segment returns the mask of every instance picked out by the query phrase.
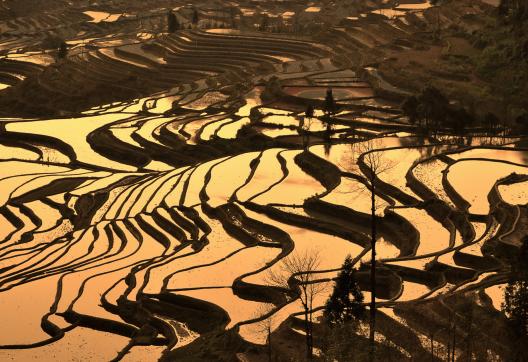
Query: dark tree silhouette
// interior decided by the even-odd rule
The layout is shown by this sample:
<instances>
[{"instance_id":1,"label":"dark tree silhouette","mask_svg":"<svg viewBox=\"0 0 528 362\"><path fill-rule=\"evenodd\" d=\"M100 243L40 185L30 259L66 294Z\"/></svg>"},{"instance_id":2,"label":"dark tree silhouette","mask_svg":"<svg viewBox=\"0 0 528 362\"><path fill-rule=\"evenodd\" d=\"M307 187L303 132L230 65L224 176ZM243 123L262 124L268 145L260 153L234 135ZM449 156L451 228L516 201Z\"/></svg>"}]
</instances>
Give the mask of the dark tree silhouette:
<instances>
[{"instance_id":1,"label":"dark tree silhouette","mask_svg":"<svg viewBox=\"0 0 528 362\"><path fill-rule=\"evenodd\" d=\"M262 17L261 22L259 28L260 31L268 31L269 25L269 18L267 14L264 14Z\"/></svg>"},{"instance_id":2,"label":"dark tree silhouette","mask_svg":"<svg viewBox=\"0 0 528 362\"><path fill-rule=\"evenodd\" d=\"M404 101L401 106L401 108L405 116L406 115L409 119L410 123L415 124L418 120L418 115L419 117L418 110L419 102L416 96L408 96Z\"/></svg>"},{"instance_id":3,"label":"dark tree silhouette","mask_svg":"<svg viewBox=\"0 0 528 362\"><path fill-rule=\"evenodd\" d=\"M331 326L340 325L364 318L366 309L363 304L364 297L359 287L355 277L355 271L352 259L349 254L345 260L341 270L338 275L332 294L326 303L323 315L326 322Z\"/></svg>"},{"instance_id":4,"label":"dark tree silhouette","mask_svg":"<svg viewBox=\"0 0 528 362\"><path fill-rule=\"evenodd\" d=\"M233 6L229 8L229 15L231 26L231 28L235 29L237 26L236 27L236 22L237 8Z\"/></svg>"},{"instance_id":5,"label":"dark tree silhouette","mask_svg":"<svg viewBox=\"0 0 528 362\"><path fill-rule=\"evenodd\" d=\"M528 134L528 113L524 113L516 118L515 122L518 128L520 133L524 134Z\"/></svg>"},{"instance_id":6,"label":"dark tree silhouette","mask_svg":"<svg viewBox=\"0 0 528 362\"><path fill-rule=\"evenodd\" d=\"M333 92L331 88L329 88L326 93L326 96L323 105L323 112L325 113L326 117L329 117L335 113L337 108L333 95Z\"/></svg>"},{"instance_id":7,"label":"dark tree silhouette","mask_svg":"<svg viewBox=\"0 0 528 362\"><path fill-rule=\"evenodd\" d=\"M261 320L256 324L257 332L266 336L267 351L268 357L268 361L271 362L273 361L272 331L275 316L273 313L275 306L272 304L265 304L259 308L257 312L256 318L261 318Z\"/></svg>"},{"instance_id":8,"label":"dark tree silhouette","mask_svg":"<svg viewBox=\"0 0 528 362\"><path fill-rule=\"evenodd\" d=\"M448 109L448 120L447 125L454 130L455 133L461 135L466 133L466 128L474 123L475 120L473 115L468 112L464 107L457 107Z\"/></svg>"},{"instance_id":9,"label":"dark tree silhouette","mask_svg":"<svg viewBox=\"0 0 528 362\"><path fill-rule=\"evenodd\" d=\"M180 29L180 25L175 14L171 11L170 11L167 16L168 26L168 31L169 33L173 33Z\"/></svg>"},{"instance_id":10,"label":"dark tree silhouette","mask_svg":"<svg viewBox=\"0 0 528 362\"><path fill-rule=\"evenodd\" d=\"M63 40L59 46L58 50L58 54L57 54L59 59L62 59L66 58L68 53L68 49L67 45Z\"/></svg>"},{"instance_id":11,"label":"dark tree silhouette","mask_svg":"<svg viewBox=\"0 0 528 362\"><path fill-rule=\"evenodd\" d=\"M487 128L489 133L493 135L494 134L495 134L500 124L500 120L494 113L488 112L484 117L484 123Z\"/></svg>"},{"instance_id":12,"label":"dark tree silhouette","mask_svg":"<svg viewBox=\"0 0 528 362\"><path fill-rule=\"evenodd\" d=\"M517 260L512 265L512 277L505 289L505 297L502 309L510 321L514 332L520 338L525 340L528 336L528 236L523 239L523 243Z\"/></svg>"},{"instance_id":13,"label":"dark tree silhouette","mask_svg":"<svg viewBox=\"0 0 528 362\"><path fill-rule=\"evenodd\" d=\"M315 112L313 105L309 104L306 109L305 114L306 117L309 118L313 118L314 116L314 110Z\"/></svg>"},{"instance_id":14,"label":"dark tree silhouette","mask_svg":"<svg viewBox=\"0 0 528 362\"><path fill-rule=\"evenodd\" d=\"M509 18L513 23L518 24L523 23L528 17L528 5L525 0L501 0L498 7L498 13L501 18Z\"/></svg>"},{"instance_id":15,"label":"dark tree silhouette","mask_svg":"<svg viewBox=\"0 0 528 362\"><path fill-rule=\"evenodd\" d=\"M500 2L498 8L498 12L500 17L504 17L508 15L509 11L508 2L510 1L506 0L500 0Z\"/></svg>"},{"instance_id":16,"label":"dark tree silhouette","mask_svg":"<svg viewBox=\"0 0 528 362\"><path fill-rule=\"evenodd\" d=\"M427 129L436 129L446 121L447 111L449 108L449 101L438 89L432 86L427 86L421 93L419 99L420 103L419 110L420 115L424 122Z\"/></svg>"},{"instance_id":17,"label":"dark tree silhouette","mask_svg":"<svg viewBox=\"0 0 528 362\"><path fill-rule=\"evenodd\" d=\"M192 20L192 24L197 25L199 22L199 14L197 9L195 7L193 10Z\"/></svg>"},{"instance_id":18,"label":"dark tree silhouette","mask_svg":"<svg viewBox=\"0 0 528 362\"><path fill-rule=\"evenodd\" d=\"M379 206L376 201L376 185L379 180L379 176L394 167L394 163L384 158L382 153L376 150L382 148L382 145L379 140L370 140L356 143L353 146L360 155L358 161L363 163L365 167L361 168L366 178L366 185L371 197L371 244L370 279L371 298L369 309L369 338L370 342L369 359L373 362L375 354L375 332L376 310L376 252L377 230L377 216L376 212Z\"/></svg>"},{"instance_id":19,"label":"dark tree silhouette","mask_svg":"<svg viewBox=\"0 0 528 362\"><path fill-rule=\"evenodd\" d=\"M278 286L285 289L290 289L291 285L295 285L298 290L298 297L303 308L305 324L306 338L306 356L307 360L312 360L313 354L313 305L314 299L326 290L326 284L317 280L315 272L319 269L321 260L319 254L316 250L308 250L301 254L288 255L281 263L281 268L276 271L270 270L268 277L268 282L272 285Z\"/></svg>"},{"instance_id":20,"label":"dark tree silhouette","mask_svg":"<svg viewBox=\"0 0 528 362\"><path fill-rule=\"evenodd\" d=\"M450 128L457 134L462 135L466 133L467 129L473 125L476 120L474 111L468 110L464 107L450 104L449 100L436 88L432 86L428 86L422 90L420 94L407 97L401 105L402 113L409 118L409 122L417 125L420 131L429 134L430 131L434 136L440 128ZM484 119L484 123L488 123L489 119ZM499 124L498 119L492 123Z\"/></svg>"},{"instance_id":21,"label":"dark tree silhouette","mask_svg":"<svg viewBox=\"0 0 528 362\"><path fill-rule=\"evenodd\" d=\"M305 112L305 117L301 119L300 127L299 128L299 132L301 133L303 145L303 148L306 149L309 144L310 132L311 125L312 119L314 116L314 107L310 104L309 103Z\"/></svg>"}]
</instances>

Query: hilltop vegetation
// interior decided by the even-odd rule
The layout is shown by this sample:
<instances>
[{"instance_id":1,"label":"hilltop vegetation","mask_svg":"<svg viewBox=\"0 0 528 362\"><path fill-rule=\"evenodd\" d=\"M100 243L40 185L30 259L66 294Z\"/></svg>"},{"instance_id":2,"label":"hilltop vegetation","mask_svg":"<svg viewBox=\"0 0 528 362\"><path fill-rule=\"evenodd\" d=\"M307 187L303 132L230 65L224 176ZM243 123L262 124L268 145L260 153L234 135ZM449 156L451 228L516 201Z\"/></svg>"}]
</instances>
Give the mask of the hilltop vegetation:
<instances>
[{"instance_id":1,"label":"hilltop vegetation","mask_svg":"<svg viewBox=\"0 0 528 362\"><path fill-rule=\"evenodd\" d=\"M528 6L514 1L503 0L497 10L495 23L490 24L473 34L473 44L482 51L474 59L478 75L490 84L490 90L495 93L503 99L507 107L511 107L513 115L520 112L528 110L528 100L525 95L528 94Z\"/></svg>"}]
</instances>

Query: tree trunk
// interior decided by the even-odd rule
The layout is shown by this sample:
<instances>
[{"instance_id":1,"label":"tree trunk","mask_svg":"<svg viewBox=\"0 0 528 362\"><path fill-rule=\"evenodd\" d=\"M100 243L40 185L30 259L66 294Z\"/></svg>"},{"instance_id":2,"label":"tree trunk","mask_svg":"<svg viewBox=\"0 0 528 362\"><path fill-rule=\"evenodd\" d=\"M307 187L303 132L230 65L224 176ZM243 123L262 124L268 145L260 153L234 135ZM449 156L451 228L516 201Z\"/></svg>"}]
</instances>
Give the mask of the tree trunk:
<instances>
[{"instance_id":1,"label":"tree trunk","mask_svg":"<svg viewBox=\"0 0 528 362\"><path fill-rule=\"evenodd\" d=\"M312 353L311 354L310 339L310 329L308 315L308 309L309 308L305 307L305 320L306 340L306 353L307 361L311 361Z\"/></svg>"},{"instance_id":2,"label":"tree trunk","mask_svg":"<svg viewBox=\"0 0 528 362\"><path fill-rule=\"evenodd\" d=\"M376 293L376 279L375 275L376 271L376 221L375 194L374 177L371 177L370 183L371 199L371 228L372 226L371 235L371 271L370 280L371 288L370 315L369 332L370 346L369 357L370 361L374 361L375 353L375 321L376 307L375 303Z\"/></svg>"},{"instance_id":3,"label":"tree trunk","mask_svg":"<svg viewBox=\"0 0 528 362\"><path fill-rule=\"evenodd\" d=\"M456 312L454 318L453 335L452 349L452 353L451 358L452 356L451 362L455 362L456 352Z\"/></svg>"},{"instance_id":4,"label":"tree trunk","mask_svg":"<svg viewBox=\"0 0 528 362\"><path fill-rule=\"evenodd\" d=\"M271 362L272 362L272 355L271 332L271 327L272 326L268 325L268 361Z\"/></svg>"},{"instance_id":5,"label":"tree trunk","mask_svg":"<svg viewBox=\"0 0 528 362\"><path fill-rule=\"evenodd\" d=\"M313 356L313 323L312 318L313 314L312 312L313 304L311 300L310 300L309 319L309 327L310 335L309 333L310 339L310 356Z\"/></svg>"},{"instance_id":6,"label":"tree trunk","mask_svg":"<svg viewBox=\"0 0 528 362\"><path fill-rule=\"evenodd\" d=\"M450 312L449 317L449 321L448 323L449 327L447 335L447 361L450 362L451 360L451 342L452 324L452 316Z\"/></svg>"}]
</instances>

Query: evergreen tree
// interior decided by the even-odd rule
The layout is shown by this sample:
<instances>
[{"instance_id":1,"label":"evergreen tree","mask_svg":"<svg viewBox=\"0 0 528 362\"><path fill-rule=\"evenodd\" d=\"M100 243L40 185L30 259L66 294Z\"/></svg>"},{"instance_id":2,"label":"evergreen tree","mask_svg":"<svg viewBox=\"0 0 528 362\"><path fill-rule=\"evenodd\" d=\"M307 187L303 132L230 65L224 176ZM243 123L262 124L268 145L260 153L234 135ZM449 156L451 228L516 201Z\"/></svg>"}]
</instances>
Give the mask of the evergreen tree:
<instances>
[{"instance_id":1,"label":"evergreen tree","mask_svg":"<svg viewBox=\"0 0 528 362\"><path fill-rule=\"evenodd\" d=\"M352 258L348 255L345 260L342 269L338 275L332 294L326 303L323 315L327 323L332 326L339 325L343 325L352 321L364 318L365 310L363 303L364 298L356 280L355 275L356 271L353 266Z\"/></svg>"}]
</instances>

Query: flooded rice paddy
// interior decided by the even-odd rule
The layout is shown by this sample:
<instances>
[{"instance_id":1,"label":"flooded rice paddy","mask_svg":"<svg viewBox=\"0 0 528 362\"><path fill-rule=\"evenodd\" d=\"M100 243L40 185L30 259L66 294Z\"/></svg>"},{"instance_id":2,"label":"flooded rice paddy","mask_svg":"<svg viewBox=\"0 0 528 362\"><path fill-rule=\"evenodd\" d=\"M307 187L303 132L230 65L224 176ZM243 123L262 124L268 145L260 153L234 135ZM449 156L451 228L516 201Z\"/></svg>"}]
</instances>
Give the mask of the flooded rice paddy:
<instances>
[{"instance_id":1,"label":"flooded rice paddy","mask_svg":"<svg viewBox=\"0 0 528 362\"><path fill-rule=\"evenodd\" d=\"M317 272L328 288L313 304L320 309L331 291L332 281L347 254L355 260L360 274L366 275L369 261L372 194L374 188L374 212L379 231L376 243L378 266L386 275L376 301L386 310L427 298L450 295L467 285L485 291L495 308L500 308L503 270L494 267L485 251L489 245L514 243L508 238L526 218L528 166L528 150L512 144L490 147L484 139L469 147L415 134L415 127L405 122L397 106L377 94L374 87L349 67L338 67L329 61L323 44L296 39L243 35L232 29L188 30L147 39L142 46L116 38L98 39L100 48L88 48L75 59L94 68L93 77L130 72L131 82L148 78L165 90L114 103L102 102L65 115L2 119L0 131L0 303L0 360L68 360L72 354L89 361L114 360L153 361L214 331L232 330L248 343L265 344L265 338L254 319L268 311L273 332L303 308L294 293L280 293L269 286L269 273L280 271L286 256L317 251L321 259ZM121 23L125 14L91 10L83 12L91 26L109 27ZM321 102L330 86L340 109L330 122L323 116ZM430 3L414 3L383 10L388 18L426 9ZM289 81L270 102L265 80L275 76ZM369 154L385 165L371 184ZM305 104L316 104L316 113L311 121L305 114ZM310 5L303 12L319 13L322 8ZM366 298L371 294L366 284L360 283ZM70 41L84 44L84 38Z\"/></svg>"}]
</instances>

